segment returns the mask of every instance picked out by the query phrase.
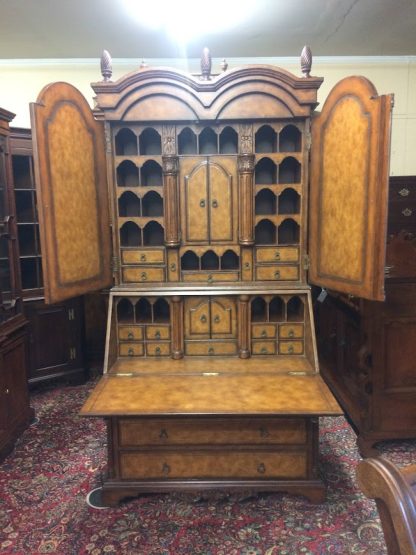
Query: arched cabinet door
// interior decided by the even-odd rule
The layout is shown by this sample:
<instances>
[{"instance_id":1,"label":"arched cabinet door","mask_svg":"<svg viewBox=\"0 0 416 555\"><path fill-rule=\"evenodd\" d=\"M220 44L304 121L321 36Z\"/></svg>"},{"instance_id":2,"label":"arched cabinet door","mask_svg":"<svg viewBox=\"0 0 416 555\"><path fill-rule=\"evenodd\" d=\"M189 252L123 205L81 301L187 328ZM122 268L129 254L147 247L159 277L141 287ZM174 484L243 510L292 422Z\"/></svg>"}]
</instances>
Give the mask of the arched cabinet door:
<instances>
[{"instance_id":1,"label":"arched cabinet door","mask_svg":"<svg viewBox=\"0 0 416 555\"><path fill-rule=\"evenodd\" d=\"M43 88L36 103L31 104L31 116L33 135L35 168L42 253L42 259L46 302L52 303L110 286L112 278L111 274L110 233L108 209L104 131L102 123L95 120L87 101L77 89L67 83L55 83Z\"/></svg>"},{"instance_id":2,"label":"arched cabinet door","mask_svg":"<svg viewBox=\"0 0 416 555\"><path fill-rule=\"evenodd\" d=\"M384 277L390 138L392 95L378 96L374 86L364 77L349 77L341 81L332 89L320 113L312 121L311 181L310 196L310 232L309 237L310 269L309 278L312 283L331 289L367 299L384 300Z\"/></svg>"}]
</instances>

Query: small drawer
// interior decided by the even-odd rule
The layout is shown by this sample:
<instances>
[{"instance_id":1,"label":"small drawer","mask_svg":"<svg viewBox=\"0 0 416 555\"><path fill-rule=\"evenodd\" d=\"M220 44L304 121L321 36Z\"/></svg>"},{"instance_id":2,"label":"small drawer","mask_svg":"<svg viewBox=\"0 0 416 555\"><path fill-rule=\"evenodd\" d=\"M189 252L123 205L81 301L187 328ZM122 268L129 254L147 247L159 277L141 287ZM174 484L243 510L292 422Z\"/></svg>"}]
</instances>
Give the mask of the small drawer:
<instances>
[{"instance_id":1,"label":"small drawer","mask_svg":"<svg viewBox=\"0 0 416 555\"><path fill-rule=\"evenodd\" d=\"M119 355L122 356L128 357L143 356L144 354L144 347L142 343L127 343L127 342L119 345Z\"/></svg>"},{"instance_id":2,"label":"small drawer","mask_svg":"<svg viewBox=\"0 0 416 555\"><path fill-rule=\"evenodd\" d=\"M226 341L189 341L185 343L185 354L193 356L215 356L220 355L225 356L230 355L228 356L237 355L237 346L236 342Z\"/></svg>"},{"instance_id":3,"label":"small drawer","mask_svg":"<svg viewBox=\"0 0 416 555\"><path fill-rule=\"evenodd\" d=\"M127 326L125 327L119 326L118 330L118 334L119 340L124 341L139 341L143 339L143 328L135 326Z\"/></svg>"},{"instance_id":4,"label":"small drawer","mask_svg":"<svg viewBox=\"0 0 416 555\"><path fill-rule=\"evenodd\" d=\"M257 263L289 262L299 262L299 249L296 247L260 247L256 249L256 259Z\"/></svg>"},{"instance_id":5,"label":"small drawer","mask_svg":"<svg viewBox=\"0 0 416 555\"><path fill-rule=\"evenodd\" d=\"M272 266L258 266L256 269L256 279L260 281L268 281L272 280L281 281L291 281L299 279L299 270L298 266L282 266L274 265Z\"/></svg>"},{"instance_id":6,"label":"small drawer","mask_svg":"<svg viewBox=\"0 0 416 555\"><path fill-rule=\"evenodd\" d=\"M279 327L279 338L284 339L302 338L304 334L304 328L303 324L281 324Z\"/></svg>"},{"instance_id":7,"label":"small drawer","mask_svg":"<svg viewBox=\"0 0 416 555\"><path fill-rule=\"evenodd\" d=\"M259 418L241 419L237 418L181 419L177 418L167 419L144 419L126 418L119 421L118 430L119 442L121 447L135 447L169 445L238 445L242 444L251 445L304 445L307 440L306 423L304 419L276 418Z\"/></svg>"},{"instance_id":8,"label":"small drawer","mask_svg":"<svg viewBox=\"0 0 416 555\"><path fill-rule=\"evenodd\" d=\"M164 263L164 249L152 249L146 250L122 250L122 264L153 264Z\"/></svg>"},{"instance_id":9,"label":"small drawer","mask_svg":"<svg viewBox=\"0 0 416 555\"><path fill-rule=\"evenodd\" d=\"M280 342L279 343L279 353L282 354L295 355L299 354L303 354L303 348L304 350L303 341L282 341Z\"/></svg>"},{"instance_id":10,"label":"small drawer","mask_svg":"<svg viewBox=\"0 0 416 555\"><path fill-rule=\"evenodd\" d=\"M123 280L124 282L133 283L160 282L164 281L165 277L165 273L164 268L128 268L124 267L122 270Z\"/></svg>"},{"instance_id":11,"label":"small drawer","mask_svg":"<svg viewBox=\"0 0 416 555\"><path fill-rule=\"evenodd\" d=\"M252 337L258 339L268 339L276 337L276 326L272 324L263 324L252 324Z\"/></svg>"},{"instance_id":12,"label":"small drawer","mask_svg":"<svg viewBox=\"0 0 416 555\"><path fill-rule=\"evenodd\" d=\"M221 271L213 272L206 272L203 271L199 272L193 272L191 273L183 272L183 282L205 282L209 284L211 283L224 281L227 282L233 282L239 280L239 272L219 272Z\"/></svg>"},{"instance_id":13,"label":"small drawer","mask_svg":"<svg viewBox=\"0 0 416 555\"><path fill-rule=\"evenodd\" d=\"M159 325L155 326L151 325L147 325L145 333L147 339L154 340L166 340L170 339L170 326L165 326Z\"/></svg>"},{"instance_id":14,"label":"small drawer","mask_svg":"<svg viewBox=\"0 0 416 555\"><path fill-rule=\"evenodd\" d=\"M241 478L257 480L283 478L307 478L307 453L301 450L288 453L263 450L253 451L237 449L239 451L203 450L192 449L184 451L179 450L126 452L122 452L119 456L121 479L133 480L146 478L151 479L173 479L188 478L192 479L233 478Z\"/></svg>"},{"instance_id":15,"label":"small drawer","mask_svg":"<svg viewBox=\"0 0 416 555\"><path fill-rule=\"evenodd\" d=\"M146 352L147 356L169 356L171 352L171 347L170 342L155 342L153 343L147 343L146 346Z\"/></svg>"},{"instance_id":16,"label":"small drawer","mask_svg":"<svg viewBox=\"0 0 416 555\"><path fill-rule=\"evenodd\" d=\"M276 352L276 343L273 341L253 341L252 344L252 355L274 355Z\"/></svg>"}]
</instances>

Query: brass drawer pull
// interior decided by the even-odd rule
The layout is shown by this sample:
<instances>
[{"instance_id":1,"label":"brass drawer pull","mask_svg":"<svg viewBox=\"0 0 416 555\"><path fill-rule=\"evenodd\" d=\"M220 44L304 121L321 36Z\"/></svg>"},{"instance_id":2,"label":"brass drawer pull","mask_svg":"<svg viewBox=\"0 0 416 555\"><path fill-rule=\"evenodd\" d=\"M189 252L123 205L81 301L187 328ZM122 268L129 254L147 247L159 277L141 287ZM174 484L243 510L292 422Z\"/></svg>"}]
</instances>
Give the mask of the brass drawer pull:
<instances>
[{"instance_id":1,"label":"brass drawer pull","mask_svg":"<svg viewBox=\"0 0 416 555\"><path fill-rule=\"evenodd\" d=\"M281 256L280 255L280 251L276 251L275 255L275 259L278 260L280 260Z\"/></svg>"},{"instance_id":2,"label":"brass drawer pull","mask_svg":"<svg viewBox=\"0 0 416 555\"><path fill-rule=\"evenodd\" d=\"M280 271L276 271L274 275L274 276L276 279L280 279Z\"/></svg>"},{"instance_id":3,"label":"brass drawer pull","mask_svg":"<svg viewBox=\"0 0 416 555\"><path fill-rule=\"evenodd\" d=\"M200 320L202 323L206 323L207 322L207 318L206 315L201 315Z\"/></svg>"},{"instance_id":4,"label":"brass drawer pull","mask_svg":"<svg viewBox=\"0 0 416 555\"><path fill-rule=\"evenodd\" d=\"M288 333L288 337L290 338L294 338L295 334L294 330L290 329Z\"/></svg>"},{"instance_id":5,"label":"brass drawer pull","mask_svg":"<svg viewBox=\"0 0 416 555\"><path fill-rule=\"evenodd\" d=\"M262 463L260 463L257 467L257 472L260 474L264 474L266 472L266 468L264 464Z\"/></svg>"},{"instance_id":6,"label":"brass drawer pull","mask_svg":"<svg viewBox=\"0 0 416 555\"><path fill-rule=\"evenodd\" d=\"M264 429L263 427L259 429L260 435L260 437L264 438L268 438L270 435L269 431L265 428Z\"/></svg>"},{"instance_id":7,"label":"brass drawer pull","mask_svg":"<svg viewBox=\"0 0 416 555\"><path fill-rule=\"evenodd\" d=\"M403 216L408 217L412 215L413 211L413 210L409 208L406 208L402 210L402 212Z\"/></svg>"},{"instance_id":8,"label":"brass drawer pull","mask_svg":"<svg viewBox=\"0 0 416 555\"><path fill-rule=\"evenodd\" d=\"M208 352L208 354L215 354L215 349L213 347L209 347Z\"/></svg>"},{"instance_id":9,"label":"brass drawer pull","mask_svg":"<svg viewBox=\"0 0 416 555\"><path fill-rule=\"evenodd\" d=\"M214 321L214 323L218 323L220 322L220 318L217 314L217 316L215 316Z\"/></svg>"},{"instance_id":10,"label":"brass drawer pull","mask_svg":"<svg viewBox=\"0 0 416 555\"><path fill-rule=\"evenodd\" d=\"M146 261L146 256L145 254L141 254L140 259L142 261Z\"/></svg>"},{"instance_id":11,"label":"brass drawer pull","mask_svg":"<svg viewBox=\"0 0 416 555\"><path fill-rule=\"evenodd\" d=\"M207 279L208 283L212 283L213 281L213 276L210 274Z\"/></svg>"},{"instance_id":12,"label":"brass drawer pull","mask_svg":"<svg viewBox=\"0 0 416 555\"><path fill-rule=\"evenodd\" d=\"M288 353L291 354L295 353L294 352L294 347L293 345L289 345L288 349Z\"/></svg>"},{"instance_id":13,"label":"brass drawer pull","mask_svg":"<svg viewBox=\"0 0 416 555\"><path fill-rule=\"evenodd\" d=\"M244 266L246 269L250 269L250 267L251 267L249 262L245 262L244 265Z\"/></svg>"},{"instance_id":14,"label":"brass drawer pull","mask_svg":"<svg viewBox=\"0 0 416 555\"><path fill-rule=\"evenodd\" d=\"M134 350L133 348L129 348L128 351L128 356L134 356Z\"/></svg>"},{"instance_id":15,"label":"brass drawer pull","mask_svg":"<svg viewBox=\"0 0 416 555\"><path fill-rule=\"evenodd\" d=\"M155 337L156 339L160 339L161 337L161 333L158 329L155 333Z\"/></svg>"},{"instance_id":16,"label":"brass drawer pull","mask_svg":"<svg viewBox=\"0 0 416 555\"><path fill-rule=\"evenodd\" d=\"M146 272L142 272L140 276L140 277L142 281L146 281L147 280L147 276Z\"/></svg>"},{"instance_id":17,"label":"brass drawer pull","mask_svg":"<svg viewBox=\"0 0 416 555\"><path fill-rule=\"evenodd\" d=\"M129 338L127 339L134 339L134 334L131 332L129 332L127 337Z\"/></svg>"},{"instance_id":18,"label":"brass drawer pull","mask_svg":"<svg viewBox=\"0 0 416 555\"><path fill-rule=\"evenodd\" d=\"M267 354L268 352L268 351L266 347L262 347L261 350L261 354Z\"/></svg>"},{"instance_id":19,"label":"brass drawer pull","mask_svg":"<svg viewBox=\"0 0 416 555\"><path fill-rule=\"evenodd\" d=\"M398 193L399 195L403 197L407 197L410 193L409 189L405 188L401 189Z\"/></svg>"},{"instance_id":20,"label":"brass drawer pull","mask_svg":"<svg viewBox=\"0 0 416 555\"><path fill-rule=\"evenodd\" d=\"M217 208L218 206L218 201L214 199L212 202L212 206L213 208Z\"/></svg>"},{"instance_id":21,"label":"brass drawer pull","mask_svg":"<svg viewBox=\"0 0 416 555\"><path fill-rule=\"evenodd\" d=\"M262 330L261 335L262 338L266 338L267 336L267 332L266 330Z\"/></svg>"},{"instance_id":22,"label":"brass drawer pull","mask_svg":"<svg viewBox=\"0 0 416 555\"><path fill-rule=\"evenodd\" d=\"M161 354L161 349L160 347L156 347L155 352L155 353L157 356Z\"/></svg>"},{"instance_id":23,"label":"brass drawer pull","mask_svg":"<svg viewBox=\"0 0 416 555\"><path fill-rule=\"evenodd\" d=\"M204 199L201 199L199 205L200 203L200 207L203 208L204 208L206 204Z\"/></svg>"},{"instance_id":24,"label":"brass drawer pull","mask_svg":"<svg viewBox=\"0 0 416 555\"><path fill-rule=\"evenodd\" d=\"M164 463L162 467L162 471L163 475L167 476L170 472L171 468L170 467L167 463Z\"/></svg>"},{"instance_id":25,"label":"brass drawer pull","mask_svg":"<svg viewBox=\"0 0 416 555\"><path fill-rule=\"evenodd\" d=\"M165 429L161 429L159 434L159 438L162 439L168 439L168 434L166 430Z\"/></svg>"}]
</instances>

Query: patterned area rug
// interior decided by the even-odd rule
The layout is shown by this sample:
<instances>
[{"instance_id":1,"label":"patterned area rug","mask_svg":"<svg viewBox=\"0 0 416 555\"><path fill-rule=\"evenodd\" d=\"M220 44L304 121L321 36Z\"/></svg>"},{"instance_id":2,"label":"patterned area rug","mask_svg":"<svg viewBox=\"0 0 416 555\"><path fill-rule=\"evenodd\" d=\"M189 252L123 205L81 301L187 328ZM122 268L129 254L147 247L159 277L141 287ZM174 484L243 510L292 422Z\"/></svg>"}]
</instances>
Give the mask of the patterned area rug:
<instances>
[{"instance_id":1,"label":"patterned area rug","mask_svg":"<svg viewBox=\"0 0 416 555\"><path fill-rule=\"evenodd\" d=\"M82 386L61 386L35 393L31 399L38 420L21 437L14 451L0 466L0 554L27 554L93 555L109 554L170 555L259 555L358 554L379 555L387 553L375 505L359 492L355 479L355 471L359 458L353 432L343 417L321 419L321 466L328 488L327 501L321 505L313 505L303 498L284 494L223 493L146 495L122 504L118 508L95 509L87 506L86 497L91 490L100 486L106 463L106 438L104 423L98 419L77 417L77 413L94 382ZM382 453L400 466L416 462L416 441L384 442Z\"/></svg>"}]
</instances>

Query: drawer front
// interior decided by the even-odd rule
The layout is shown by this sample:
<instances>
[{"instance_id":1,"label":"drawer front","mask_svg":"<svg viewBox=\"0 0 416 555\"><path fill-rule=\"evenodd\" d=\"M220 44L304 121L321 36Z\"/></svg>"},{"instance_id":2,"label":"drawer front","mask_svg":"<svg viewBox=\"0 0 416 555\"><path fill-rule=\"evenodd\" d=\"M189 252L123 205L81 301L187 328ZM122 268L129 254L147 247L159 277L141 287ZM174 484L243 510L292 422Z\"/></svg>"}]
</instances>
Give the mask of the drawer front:
<instances>
[{"instance_id":1,"label":"drawer front","mask_svg":"<svg viewBox=\"0 0 416 555\"><path fill-rule=\"evenodd\" d=\"M127 342L119 345L119 355L122 356L130 357L137 356L143 356L144 354L144 347L142 343L127 343Z\"/></svg>"},{"instance_id":2,"label":"drawer front","mask_svg":"<svg viewBox=\"0 0 416 555\"><path fill-rule=\"evenodd\" d=\"M286 339L298 338L302 338L304 334L304 328L303 324L283 324L279 326L279 338Z\"/></svg>"},{"instance_id":3,"label":"drawer front","mask_svg":"<svg viewBox=\"0 0 416 555\"><path fill-rule=\"evenodd\" d=\"M301 341L283 341L279 342L279 353L282 354L289 354L287 355L296 354L303 354L303 342Z\"/></svg>"},{"instance_id":4,"label":"drawer front","mask_svg":"<svg viewBox=\"0 0 416 555\"><path fill-rule=\"evenodd\" d=\"M275 338L276 336L276 326L272 324L253 324L252 327L252 337L255 338L267 339L268 338Z\"/></svg>"},{"instance_id":5,"label":"drawer front","mask_svg":"<svg viewBox=\"0 0 416 555\"><path fill-rule=\"evenodd\" d=\"M164 268L126 268L126 267L122 269L123 281L131 283L150 282L160 282L165 280L164 272Z\"/></svg>"},{"instance_id":6,"label":"drawer front","mask_svg":"<svg viewBox=\"0 0 416 555\"><path fill-rule=\"evenodd\" d=\"M120 340L125 341L135 341L143 339L143 328L135 326L128 326L124 327L119 326L118 331L118 336Z\"/></svg>"},{"instance_id":7,"label":"drawer front","mask_svg":"<svg viewBox=\"0 0 416 555\"><path fill-rule=\"evenodd\" d=\"M282 266L274 265L272 266L258 266L256 269L256 279L260 281L278 280L282 280L289 281L298 280L299 276L299 270L298 266Z\"/></svg>"},{"instance_id":8,"label":"drawer front","mask_svg":"<svg viewBox=\"0 0 416 555\"><path fill-rule=\"evenodd\" d=\"M146 346L146 354L149 356L169 356L171 352L171 347L170 342L164 342L157 343L159 342L156 342L152 343L147 343Z\"/></svg>"},{"instance_id":9,"label":"drawer front","mask_svg":"<svg viewBox=\"0 0 416 555\"><path fill-rule=\"evenodd\" d=\"M226 281L225 282L235 281L239 281L239 271L233 272L207 272L183 273L183 282L205 282L210 283Z\"/></svg>"},{"instance_id":10,"label":"drawer front","mask_svg":"<svg viewBox=\"0 0 416 555\"><path fill-rule=\"evenodd\" d=\"M252 344L252 354L255 355L274 355L276 352L276 343L273 341L253 341Z\"/></svg>"},{"instance_id":11,"label":"drawer front","mask_svg":"<svg viewBox=\"0 0 416 555\"><path fill-rule=\"evenodd\" d=\"M155 326L147 325L146 328L146 338L152 340L166 340L170 339L170 327L168 326Z\"/></svg>"},{"instance_id":12,"label":"drawer front","mask_svg":"<svg viewBox=\"0 0 416 555\"><path fill-rule=\"evenodd\" d=\"M256 249L256 259L257 263L289 262L299 262L299 249L296 247L260 247Z\"/></svg>"},{"instance_id":13,"label":"drawer front","mask_svg":"<svg viewBox=\"0 0 416 555\"><path fill-rule=\"evenodd\" d=\"M139 249L141 250L122 250L122 264L153 264L164 263L164 249L157 249L145 250Z\"/></svg>"},{"instance_id":14,"label":"drawer front","mask_svg":"<svg viewBox=\"0 0 416 555\"><path fill-rule=\"evenodd\" d=\"M237 355L237 346L236 342L226 341L222 342L218 341L203 341L199 342L195 341L185 342L185 354L193 356L204 356L209 355L213 356L220 355Z\"/></svg>"},{"instance_id":15,"label":"drawer front","mask_svg":"<svg viewBox=\"0 0 416 555\"><path fill-rule=\"evenodd\" d=\"M254 444L283 445L305 445L307 439L306 424L303 419L277 419L267 418L251 419L225 418L203 419L120 419L118 433L120 447L175 445L250 445Z\"/></svg>"},{"instance_id":16,"label":"drawer front","mask_svg":"<svg viewBox=\"0 0 416 555\"><path fill-rule=\"evenodd\" d=\"M146 478L163 479L194 478L194 479L225 478L268 479L275 478L299 479L307 477L307 459L306 452L300 451L293 451L289 453L268 451L224 451L190 450L188 451L157 451L129 452L121 453L119 458L121 478L130 480Z\"/></svg>"}]
</instances>

